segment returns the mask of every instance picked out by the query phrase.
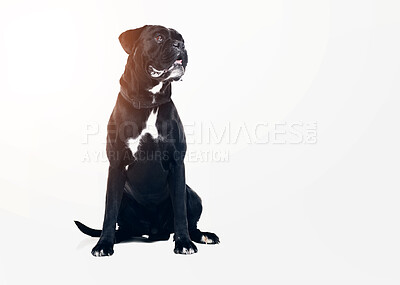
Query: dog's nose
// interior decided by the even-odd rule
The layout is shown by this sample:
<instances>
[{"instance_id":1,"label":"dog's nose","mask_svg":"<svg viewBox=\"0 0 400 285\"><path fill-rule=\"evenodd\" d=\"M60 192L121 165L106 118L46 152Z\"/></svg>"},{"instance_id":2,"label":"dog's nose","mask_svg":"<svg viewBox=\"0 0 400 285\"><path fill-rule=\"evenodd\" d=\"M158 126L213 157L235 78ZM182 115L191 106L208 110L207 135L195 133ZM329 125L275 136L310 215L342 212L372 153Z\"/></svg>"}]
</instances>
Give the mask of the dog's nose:
<instances>
[{"instance_id":1,"label":"dog's nose","mask_svg":"<svg viewBox=\"0 0 400 285\"><path fill-rule=\"evenodd\" d=\"M175 40L173 43L173 46L176 48L181 49L185 46L184 45L182 41Z\"/></svg>"}]
</instances>

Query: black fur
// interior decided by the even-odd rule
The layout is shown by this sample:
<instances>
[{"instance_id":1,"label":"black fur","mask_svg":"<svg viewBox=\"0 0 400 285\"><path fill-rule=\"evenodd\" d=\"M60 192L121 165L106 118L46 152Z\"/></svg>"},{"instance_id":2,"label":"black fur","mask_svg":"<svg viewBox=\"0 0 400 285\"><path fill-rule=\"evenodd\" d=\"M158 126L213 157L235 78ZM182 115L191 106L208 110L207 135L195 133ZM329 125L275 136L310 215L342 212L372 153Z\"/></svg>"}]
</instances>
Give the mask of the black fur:
<instances>
[{"instance_id":1,"label":"black fur","mask_svg":"<svg viewBox=\"0 0 400 285\"><path fill-rule=\"evenodd\" d=\"M192 241L199 243L219 243L219 239L215 234L201 231L196 228L202 211L201 198L185 183L185 173L184 158L186 150L185 134L177 111L171 99L171 82L180 79L186 68L188 60L182 36L174 30L158 26L145 26L138 29L126 31L119 38L122 46L129 55L124 74L120 77L121 91L108 123L107 146L107 155L110 162L106 196L106 207L102 231L92 229L76 221L78 228L87 235L101 238L91 252L96 256L112 255L114 243L146 235L149 241L168 240L171 233L174 233L175 253L184 254L198 252ZM156 125L158 137L154 138L149 134L143 134L137 152L133 153L127 146L127 139L137 139L145 128L152 111L157 113ZM162 86L155 95L150 90L155 86ZM116 231L116 222L119 227Z\"/></svg>"}]
</instances>

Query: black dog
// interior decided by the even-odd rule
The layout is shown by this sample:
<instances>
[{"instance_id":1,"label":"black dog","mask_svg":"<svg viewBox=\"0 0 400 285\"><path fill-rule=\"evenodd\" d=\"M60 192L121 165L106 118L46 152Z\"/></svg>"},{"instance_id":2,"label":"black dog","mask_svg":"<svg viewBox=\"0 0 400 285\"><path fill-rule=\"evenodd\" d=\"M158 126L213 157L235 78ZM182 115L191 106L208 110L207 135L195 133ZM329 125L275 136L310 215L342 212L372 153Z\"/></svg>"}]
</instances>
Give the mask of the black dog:
<instances>
[{"instance_id":1,"label":"black dog","mask_svg":"<svg viewBox=\"0 0 400 285\"><path fill-rule=\"evenodd\" d=\"M176 109L171 99L171 82L180 79L184 73L188 60L183 38L177 31L160 26L145 26L141 28L126 31L120 35L119 39L123 48L129 55L125 70L120 80L121 88L117 101L108 123L107 144L107 155L110 163L107 186L105 214L102 231L89 228L79 222L74 222L83 233L101 238L92 250L93 256L107 256L113 254L113 244L135 237L148 236L148 241L168 240L171 233L174 233L175 253L188 254L198 252L193 242L211 244L220 243L216 234L198 231L197 226L202 210L201 198L185 183L185 171L184 160L186 146L184 130Z\"/></svg>"}]
</instances>

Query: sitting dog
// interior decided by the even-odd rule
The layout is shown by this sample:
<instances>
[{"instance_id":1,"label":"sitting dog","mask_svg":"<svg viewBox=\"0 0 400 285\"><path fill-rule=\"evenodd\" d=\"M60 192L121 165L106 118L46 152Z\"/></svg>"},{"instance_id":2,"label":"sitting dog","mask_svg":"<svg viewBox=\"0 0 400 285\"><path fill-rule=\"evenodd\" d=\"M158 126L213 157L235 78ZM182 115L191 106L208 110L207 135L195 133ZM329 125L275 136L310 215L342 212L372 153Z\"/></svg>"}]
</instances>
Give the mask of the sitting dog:
<instances>
[{"instance_id":1,"label":"sitting dog","mask_svg":"<svg viewBox=\"0 0 400 285\"><path fill-rule=\"evenodd\" d=\"M121 89L107 127L107 144L106 148L109 165L104 221L102 230L95 230L75 221L79 229L85 234L101 238L91 252L95 256L108 256L113 254L114 243L133 238L147 236L148 241L168 240L171 233L174 233L174 253L189 254L197 252L194 242L208 244L218 244L220 239L214 233L202 232L196 227L202 211L201 198L185 183L185 170L184 159L186 148L184 129L174 104L171 99L171 82L178 80L184 75L188 60L183 38L177 31L160 26L148 26L126 31L120 35L119 39L123 49L129 54L125 70L120 80Z\"/></svg>"}]
</instances>

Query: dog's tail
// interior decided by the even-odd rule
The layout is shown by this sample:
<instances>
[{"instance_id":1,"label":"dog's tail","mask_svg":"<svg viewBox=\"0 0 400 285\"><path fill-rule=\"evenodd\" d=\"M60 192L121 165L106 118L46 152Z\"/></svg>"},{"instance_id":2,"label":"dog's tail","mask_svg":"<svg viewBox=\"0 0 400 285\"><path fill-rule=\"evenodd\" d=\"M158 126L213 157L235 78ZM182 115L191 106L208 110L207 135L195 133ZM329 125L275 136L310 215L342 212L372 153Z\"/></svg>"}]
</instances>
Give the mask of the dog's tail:
<instances>
[{"instance_id":1,"label":"dog's tail","mask_svg":"<svg viewBox=\"0 0 400 285\"><path fill-rule=\"evenodd\" d=\"M74 221L77 226L81 232L92 237L100 237L102 231L90 228L83 224L78 221Z\"/></svg>"}]
</instances>

